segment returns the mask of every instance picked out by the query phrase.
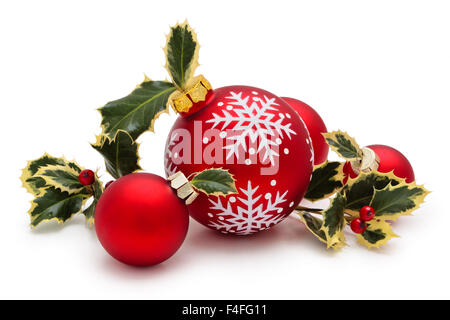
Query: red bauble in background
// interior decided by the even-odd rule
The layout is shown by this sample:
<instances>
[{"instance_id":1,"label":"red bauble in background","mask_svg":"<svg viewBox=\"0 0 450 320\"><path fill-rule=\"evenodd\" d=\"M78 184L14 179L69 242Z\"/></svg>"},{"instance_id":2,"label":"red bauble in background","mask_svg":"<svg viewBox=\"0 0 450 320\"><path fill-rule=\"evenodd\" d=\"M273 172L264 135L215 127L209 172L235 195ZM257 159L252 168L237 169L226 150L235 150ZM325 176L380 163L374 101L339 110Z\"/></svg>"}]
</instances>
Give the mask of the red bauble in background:
<instances>
[{"instance_id":1,"label":"red bauble in background","mask_svg":"<svg viewBox=\"0 0 450 320\"><path fill-rule=\"evenodd\" d=\"M383 145L371 145L366 147L373 150L378 157L379 161L379 166L377 170L383 173L387 173L393 171L394 175L400 178L404 178L407 183L415 182L415 177L413 169L410 163L406 157L402 153L395 149L389 146ZM350 162L347 161L344 166L344 184L346 183L349 177L354 178L358 176L353 170L351 166Z\"/></svg>"},{"instance_id":2,"label":"red bauble in background","mask_svg":"<svg viewBox=\"0 0 450 320\"><path fill-rule=\"evenodd\" d=\"M379 172L387 173L392 171L396 176L401 178L405 178L407 183L412 183L415 179L415 177L413 169L410 163L406 157L402 153L395 149L389 146L383 145L369 145L368 148L372 149L379 158L380 162L378 169Z\"/></svg>"},{"instance_id":3,"label":"red bauble in background","mask_svg":"<svg viewBox=\"0 0 450 320\"><path fill-rule=\"evenodd\" d=\"M313 150L311 140L307 129L297 113L282 99L264 90L247 86L228 86L210 91L205 102L193 112L178 118L169 134L166 146L165 165L167 176L181 170L187 177L192 174L212 167L228 169L236 180L237 194L231 194L224 197L208 196L202 193L188 208L190 215L201 224L224 233L247 235L266 229L280 222L292 212L303 197L309 184L313 167Z\"/></svg>"},{"instance_id":4,"label":"red bauble in background","mask_svg":"<svg viewBox=\"0 0 450 320\"><path fill-rule=\"evenodd\" d=\"M137 266L147 266L157 264L171 257L178 249L184 241L188 229L189 219L186 205L177 196L166 180L159 176L147 173L133 173L125 176L117 180L106 189L97 204L95 215L95 226L97 235L102 245L111 256L124 263Z\"/></svg>"},{"instance_id":5,"label":"red bauble in background","mask_svg":"<svg viewBox=\"0 0 450 320\"><path fill-rule=\"evenodd\" d=\"M309 132L312 142L314 150L314 162L316 165L322 163L327 160L328 153L329 151L329 147L324 138L322 134L327 132L326 126L324 122L320 116L312 107L301 101L293 98L285 97L281 98L288 103L300 116L304 122Z\"/></svg>"}]
</instances>

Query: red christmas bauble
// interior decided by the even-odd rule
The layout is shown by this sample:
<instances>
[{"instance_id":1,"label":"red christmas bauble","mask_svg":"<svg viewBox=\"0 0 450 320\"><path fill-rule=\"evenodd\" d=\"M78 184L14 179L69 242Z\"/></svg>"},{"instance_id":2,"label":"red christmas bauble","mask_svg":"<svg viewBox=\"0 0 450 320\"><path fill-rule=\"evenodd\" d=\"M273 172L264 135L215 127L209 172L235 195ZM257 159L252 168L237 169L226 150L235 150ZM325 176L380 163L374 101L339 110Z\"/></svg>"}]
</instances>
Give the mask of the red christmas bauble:
<instances>
[{"instance_id":1,"label":"red christmas bauble","mask_svg":"<svg viewBox=\"0 0 450 320\"><path fill-rule=\"evenodd\" d=\"M177 196L166 180L159 176L147 173L132 173L117 180L106 189L98 201L95 214L95 228L100 243L111 256L124 263L137 266L147 266L160 263L172 256L178 249L184 241L188 229L189 219L186 205Z\"/></svg>"},{"instance_id":2,"label":"red christmas bauble","mask_svg":"<svg viewBox=\"0 0 450 320\"><path fill-rule=\"evenodd\" d=\"M318 113L312 107L305 103L299 100L293 98L285 97L281 98L288 103L300 116L304 122L309 132L312 141L314 152L314 162L316 165L324 162L327 160L329 149L329 147L324 138L322 134L327 132L326 126L324 122Z\"/></svg>"},{"instance_id":3,"label":"red christmas bauble","mask_svg":"<svg viewBox=\"0 0 450 320\"><path fill-rule=\"evenodd\" d=\"M407 183L412 183L415 179L415 177L413 169L410 163L406 157L402 153L395 149L389 146L383 145L372 145L366 147L373 150L378 157L380 162L379 163L378 171L383 173L387 173L393 171L394 175L400 178L404 178ZM354 171L351 166L350 162L347 161L345 164L343 169L344 173L344 178L343 183L345 184L350 176L353 179L358 176Z\"/></svg>"},{"instance_id":4,"label":"red christmas bauble","mask_svg":"<svg viewBox=\"0 0 450 320\"><path fill-rule=\"evenodd\" d=\"M387 173L392 171L396 176L401 178L405 178L406 182L409 183L413 182L415 179L414 171L410 163L406 157L402 153L395 149L389 146L383 145L371 145L367 147L372 149L379 158L380 162L378 169L379 172Z\"/></svg>"},{"instance_id":5,"label":"red christmas bauble","mask_svg":"<svg viewBox=\"0 0 450 320\"><path fill-rule=\"evenodd\" d=\"M298 115L284 100L265 90L247 86L229 86L210 91L204 104L193 113L178 118L170 131L166 145L165 166L168 177L179 170L187 176L211 168L227 168L236 180L237 194L231 194L223 197L209 196L201 193L195 201L188 206L189 213L195 220L208 227L224 233L247 235L266 229L280 222L292 212L303 197L310 182L314 160L312 144L307 128Z\"/></svg>"}]
</instances>

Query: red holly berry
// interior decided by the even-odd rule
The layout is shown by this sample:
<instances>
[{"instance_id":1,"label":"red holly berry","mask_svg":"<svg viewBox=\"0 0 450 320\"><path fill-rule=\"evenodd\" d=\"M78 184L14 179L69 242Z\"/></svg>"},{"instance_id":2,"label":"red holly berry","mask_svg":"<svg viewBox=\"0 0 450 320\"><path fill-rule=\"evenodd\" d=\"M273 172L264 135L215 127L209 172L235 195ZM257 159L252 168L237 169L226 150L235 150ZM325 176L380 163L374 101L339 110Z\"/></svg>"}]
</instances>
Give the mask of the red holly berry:
<instances>
[{"instance_id":1,"label":"red holly berry","mask_svg":"<svg viewBox=\"0 0 450 320\"><path fill-rule=\"evenodd\" d=\"M375 216L375 212L373 208L369 206L363 206L360 210L360 219L365 222L371 221Z\"/></svg>"},{"instance_id":2,"label":"red holly berry","mask_svg":"<svg viewBox=\"0 0 450 320\"><path fill-rule=\"evenodd\" d=\"M356 218L352 220L350 226L353 232L359 234L363 233L367 228L367 226L365 222L359 218Z\"/></svg>"},{"instance_id":3,"label":"red holly berry","mask_svg":"<svg viewBox=\"0 0 450 320\"><path fill-rule=\"evenodd\" d=\"M105 190L106 189L115 181L112 180L108 182L107 182L105 186Z\"/></svg>"},{"instance_id":4,"label":"red holly berry","mask_svg":"<svg viewBox=\"0 0 450 320\"><path fill-rule=\"evenodd\" d=\"M82 171L81 172L79 175L79 180L82 185L86 186L91 185L94 183L95 179L95 174L92 170L86 169Z\"/></svg>"}]
</instances>

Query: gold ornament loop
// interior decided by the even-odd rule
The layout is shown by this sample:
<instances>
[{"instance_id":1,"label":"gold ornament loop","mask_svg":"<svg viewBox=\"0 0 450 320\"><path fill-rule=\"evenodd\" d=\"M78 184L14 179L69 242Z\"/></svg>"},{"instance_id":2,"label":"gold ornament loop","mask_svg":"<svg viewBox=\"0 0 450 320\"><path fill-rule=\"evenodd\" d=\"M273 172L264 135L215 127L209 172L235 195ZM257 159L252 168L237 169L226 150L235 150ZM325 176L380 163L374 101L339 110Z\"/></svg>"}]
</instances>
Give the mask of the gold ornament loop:
<instances>
[{"instance_id":1,"label":"gold ornament loop","mask_svg":"<svg viewBox=\"0 0 450 320\"><path fill-rule=\"evenodd\" d=\"M357 160L351 161L351 166L355 174L359 174L361 172L367 173L378 169L380 163L380 159L372 149L365 147L364 146L361 150L363 154L362 158L361 160Z\"/></svg>"},{"instance_id":2,"label":"gold ornament loop","mask_svg":"<svg viewBox=\"0 0 450 320\"><path fill-rule=\"evenodd\" d=\"M208 80L206 80L202 74L191 79L188 84L187 89L183 92L177 91L172 94L169 99L171 105L174 110L179 113L186 113L192 108L194 104L206 100L207 93L212 89L211 85Z\"/></svg>"},{"instance_id":3,"label":"gold ornament loop","mask_svg":"<svg viewBox=\"0 0 450 320\"><path fill-rule=\"evenodd\" d=\"M198 194L193 188L188 180L185 176L180 170L173 175L169 176L167 179L170 183L171 187L177 192L177 196L181 199L185 201L186 205L190 204L197 198Z\"/></svg>"}]
</instances>

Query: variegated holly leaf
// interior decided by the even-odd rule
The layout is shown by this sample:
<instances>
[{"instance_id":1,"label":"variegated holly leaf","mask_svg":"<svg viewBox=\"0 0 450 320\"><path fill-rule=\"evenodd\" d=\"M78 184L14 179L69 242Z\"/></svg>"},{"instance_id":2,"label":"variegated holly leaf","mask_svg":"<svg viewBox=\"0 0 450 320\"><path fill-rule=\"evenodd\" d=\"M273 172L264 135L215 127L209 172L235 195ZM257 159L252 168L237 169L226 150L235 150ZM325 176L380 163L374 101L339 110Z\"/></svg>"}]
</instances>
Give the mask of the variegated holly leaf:
<instances>
[{"instance_id":1,"label":"variegated holly leaf","mask_svg":"<svg viewBox=\"0 0 450 320\"><path fill-rule=\"evenodd\" d=\"M62 158L57 158L53 157L46 153L41 157L34 160L28 161L27 165L22 171L21 179L23 187L29 192L35 196L41 195L43 189L46 187L46 183L44 179L35 175L39 169L48 165L64 165L66 162L66 160Z\"/></svg>"},{"instance_id":2,"label":"variegated holly leaf","mask_svg":"<svg viewBox=\"0 0 450 320\"><path fill-rule=\"evenodd\" d=\"M171 30L167 38L167 42L164 50L166 58L166 67L171 77L174 84L183 92L189 80L193 75L195 70L198 66L198 56L199 46L196 34L186 21L182 24L178 24L171 28Z\"/></svg>"},{"instance_id":3,"label":"variegated holly leaf","mask_svg":"<svg viewBox=\"0 0 450 320\"><path fill-rule=\"evenodd\" d=\"M63 223L80 211L85 200L90 196L88 192L84 191L80 193L72 194L65 192L63 192L53 187L50 187L42 191L42 195L32 201L32 206L29 212L31 219L31 225L35 227L40 223L44 221L56 220L60 223Z\"/></svg>"},{"instance_id":4,"label":"variegated holly leaf","mask_svg":"<svg viewBox=\"0 0 450 320\"><path fill-rule=\"evenodd\" d=\"M375 190L370 205L374 209L376 218L381 219L396 220L399 216L411 215L411 212L417 209L424 201L424 198L430 193L423 186L419 186L414 182L409 184L404 182L394 186L388 185L383 189L379 190Z\"/></svg>"},{"instance_id":5,"label":"variegated holly leaf","mask_svg":"<svg viewBox=\"0 0 450 320\"><path fill-rule=\"evenodd\" d=\"M331 162L327 161L319 165L315 166L310 183L308 189L304 198L311 201L316 201L321 199L326 198L333 194L339 189L343 187L343 183L342 182L344 178L343 169L343 163L339 162Z\"/></svg>"},{"instance_id":6,"label":"variegated holly leaf","mask_svg":"<svg viewBox=\"0 0 450 320\"><path fill-rule=\"evenodd\" d=\"M315 235L320 241L326 244L327 240L325 232L321 230L323 223L323 221L307 212L298 212L301 221L311 233Z\"/></svg>"},{"instance_id":7,"label":"variegated holly leaf","mask_svg":"<svg viewBox=\"0 0 450 320\"><path fill-rule=\"evenodd\" d=\"M85 209L82 212L85 216L87 222L91 227L94 223L94 219L96 207L99 200L103 192L103 187L101 183L97 178L93 185L93 200L91 204Z\"/></svg>"},{"instance_id":8,"label":"variegated holly leaf","mask_svg":"<svg viewBox=\"0 0 450 320\"><path fill-rule=\"evenodd\" d=\"M153 131L154 123L161 113L168 111L168 101L169 97L176 89L172 83L164 81L153 81L146 78L132 93L125 97L114 101L109 102L99 110L102 116L102 135L105 135L110 141L115 140L119 132L124 131L128 132L133 140L136 140L139 135L148 130Z\"/></svg>"},{"instance_id":9,"label":"variegated holly leaf","mask_svg":"<svg viewBox=\"0 0 450 320\"><path fill-rule=\"evenodd\" d=\"M346 224L344 213L346 202L346 198L341 193L337 193L335 198L333 198L329 207L323 213L323 224L320 230L321 230L325 233L327 242L327 248L339 249L345 246L344 228Z\"/></svg>"},{"instance_id":10,"label":"variegated holly leaf","mask_svg":"<svg viewBox=\"0 0 450 320\"><path fill-rule=\"evenodd\" d=\"M388 185L394 186L404 182L404 180L397 177L392 173L381 173L377 171L373 171L369 173L362 172L354 179L349 179L347 184L341 193L345 194L347 200L346 205L346 211L355 215L359 215L359 211L363 206L370 205L375 190L380 190L384 188Z\"/></svg>"},{"instance_id":11,"label":"variegated holly leaf","mask_svg":"<svg viewBox=\"0 0 450 320\"><path fill-rule=\"evenodd\" d=\"M237 193L234 176L227 171L229 170L219 169L207 169L195 175L190 182L192 186L196 189L209 195L222 196L234 193Z\"/></svg>"},{"instance_id":12,"label":"variegated holly leaf","mask_svg":"<svg viewBox=\"0 0 450 320\"><path fill-rule=\"evenodd\" d=\"M354 138L350 137L346 132L338 131L335 131L327 133L322 133L327 143L329 144L330 148L343 158L347 160L353 160L362 159L363 154L359 146L356 142Z\"/></svg>"},{"instance_id":13,"label":"variegated holly leaf","mask_svg":"<svg viewBox=\"0 0 450 320\"><path fill-rule=\"evenodd\" d=\"M141 169L139 165L139 157L138 152L139 144L133 140L131 136L127 132L119 131L114 141L110 141L103 136L97 136L97 142L91 146L100 153L104 158L107 171L116 179L120 178L120 177L134 172Z\"/></svg>"},{"instance_id":14,"label":"variegated holly leaf","mask_svg":"<svg viewBox=\"0 0 450 320\"><path fill-rule=\"evenodd\" d=\"M357 241L361 244L366 246L369 248L375 247L378 248L387 243L391 239L398 236L392 231L392 227L388 222L381 220L373 220L367 223L367 229L361 234L357 234Z\"/></svg>"},{"instance_id":15,"label":"variegated holly leaf","mask_svg":"<svg viewBox=\"0 0 450 320\"><path fill-rule=\"evenodd\" d=\"M37 177L43 178L47 186L51 186L64 192L71 194L75 193L79 193L84 187L79 181L79 175L82 169L77 165L73 163L70 165L67 163L63 165L50 165L40 168L36 174L36 178Z\"/></svg>"}]
</instances>

